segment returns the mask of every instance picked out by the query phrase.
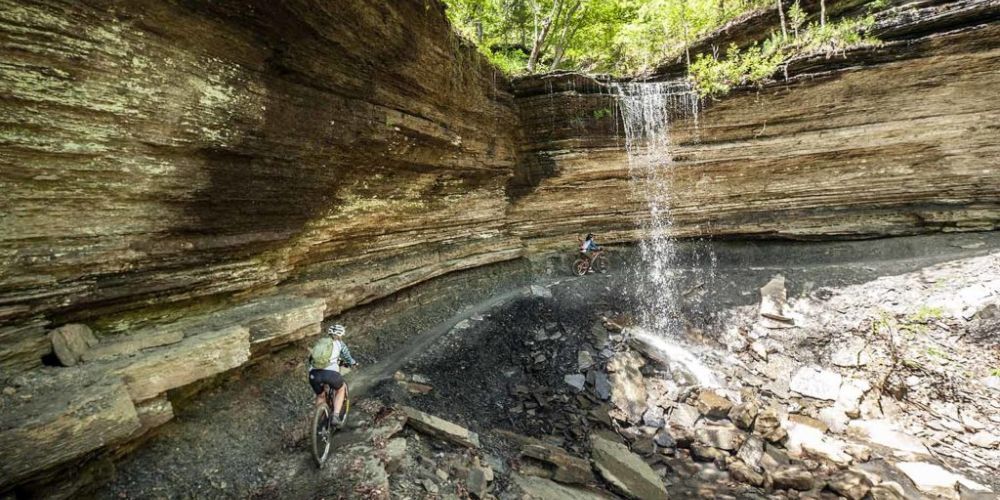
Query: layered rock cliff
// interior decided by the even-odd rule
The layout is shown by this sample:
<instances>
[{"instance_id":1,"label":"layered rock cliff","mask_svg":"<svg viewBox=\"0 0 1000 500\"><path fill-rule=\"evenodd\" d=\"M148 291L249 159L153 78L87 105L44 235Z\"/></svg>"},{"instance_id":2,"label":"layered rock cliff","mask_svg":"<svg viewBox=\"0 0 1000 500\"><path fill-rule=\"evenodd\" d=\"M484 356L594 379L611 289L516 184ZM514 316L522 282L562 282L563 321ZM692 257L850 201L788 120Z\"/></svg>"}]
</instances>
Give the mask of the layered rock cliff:
<instances>
[{"instance_id":1,"label":"layered rock cliff","mask_svg":"<svg viewBox=\"0 0 1000 500\"><path fill-rule=\"evenodd\" d=\"M719 101L711 101L696 117L679 113L671 129L672 217L676 236L773 237L803 238L868 237L938 231L996 229L1000 216L1000 153L995 146L1000 106L994 97L1000 66L1000 24L993 20L1000 7L994 3L985 15L981 4L966 4L966 9L933 9L922 18L947 31L928 34L909 18L903 31L924 36L888 41L880 48L864 48L833 56L822 55L792 60L777 81L759 88L737 90ZM648 211L632 189L622 129L614 115L614 83L572 75L549 75L521 80L515 84L525 137L526 169L535 173L526 194L514 202L509 212L512 230L533 249L559 245L559 233L586 225L622 240L635 240L634 229L618 221L646 217Z\"/></svg>"},{"instance_id":2,"label":"layered rock cliff","mask_svg":"<svg viewBox=\"0 0 1000 500\"><path fill-rule=\"evenodd\" d=\"M142 308L164 308L268 290L278 283L290 283L305 293L330 299L329 315L443 273L517 256L519 245L503 237L504 187L515 162L514 115L503 77L450 34L440 3L415 1L385 3L341 2L335 7L319 2L83 2L4 2L0 40L5 55L0 79L5 106L0 175L0 224L0 321L9 324L40 316L56 323L99 320L104 330L127 330L141 317L169 314L168 310L118 316ZM37 366L43 352L30 356Z\"/></svg>"}]
</instances>

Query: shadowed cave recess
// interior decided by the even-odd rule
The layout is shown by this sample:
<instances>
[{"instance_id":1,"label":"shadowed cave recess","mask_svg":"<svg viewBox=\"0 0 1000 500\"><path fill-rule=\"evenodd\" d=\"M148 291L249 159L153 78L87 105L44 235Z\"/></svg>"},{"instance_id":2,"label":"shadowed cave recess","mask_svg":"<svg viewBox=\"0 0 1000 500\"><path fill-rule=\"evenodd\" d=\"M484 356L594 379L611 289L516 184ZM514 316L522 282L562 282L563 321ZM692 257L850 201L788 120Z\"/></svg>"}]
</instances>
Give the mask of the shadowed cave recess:
<instances>
[{"instance_id":1,"label":"shadowed cave recess","mask_svg":"<svg viewBox=\"0 0 1000 500\"><path fill-rule=\"evenodd\" d=\"M498 499L709 498L987 499L1000 493L1000 126L1000 1L882 1L865 34L879 42L795 56L765 79L709 95L690 78L686 57L669 57L637 77L561 71L509 77L454 30L440 1L0 1L0 354L0 498L494 498ZM331 436L331 455L319 466L313 458L314 408L306 358L326 326L343 323L358 368L343 370L350 389L350 418ZM689 57L762 44L785 18L773 5L751 10L688 44ZM594 232L607 265L577 274L580 237ZM821 5L832 21L871 11L868 1L828 0ZM821 2L799 1L809 20Z\"/></svg>"}]
</instances>

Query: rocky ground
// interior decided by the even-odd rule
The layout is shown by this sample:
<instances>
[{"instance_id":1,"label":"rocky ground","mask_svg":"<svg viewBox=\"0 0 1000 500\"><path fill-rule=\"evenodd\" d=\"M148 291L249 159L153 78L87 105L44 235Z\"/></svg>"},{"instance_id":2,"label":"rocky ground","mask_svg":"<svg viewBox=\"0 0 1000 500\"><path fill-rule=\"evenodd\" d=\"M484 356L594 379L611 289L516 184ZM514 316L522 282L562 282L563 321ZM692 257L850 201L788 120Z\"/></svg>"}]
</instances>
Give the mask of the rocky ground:
<instances>
[{"instance_id":1,"label":"rocky ground","mask_svg":"<svg viewBox=\"0 0 1000 500\"><path fill-rule=\"evenodd\" d=\"M406 356L361 357L368 365L348 379L373 388L356 398L351 423L338 435L337 453L322 470L311 464L304 418L311 398L302 380L301 351L285 351L179 409L177 419L118 466L117 479L97 494L101 497L416 498L603 498L619 496L638 498L993 498L1000 487L998 437L1000 386L997 332L1000 327L1000 255L989 241L970 252L956 247L951 258L874 259L848 266L835 262L812 266L728 265L724 254L715 273L683 272L677 274L689 326L666 343L634 326L636 304L621 292L629 278L623 272L550 280L445 325ZM700 368L711 374L710 381L697 375Z\"/></svg>"}]
</instances>

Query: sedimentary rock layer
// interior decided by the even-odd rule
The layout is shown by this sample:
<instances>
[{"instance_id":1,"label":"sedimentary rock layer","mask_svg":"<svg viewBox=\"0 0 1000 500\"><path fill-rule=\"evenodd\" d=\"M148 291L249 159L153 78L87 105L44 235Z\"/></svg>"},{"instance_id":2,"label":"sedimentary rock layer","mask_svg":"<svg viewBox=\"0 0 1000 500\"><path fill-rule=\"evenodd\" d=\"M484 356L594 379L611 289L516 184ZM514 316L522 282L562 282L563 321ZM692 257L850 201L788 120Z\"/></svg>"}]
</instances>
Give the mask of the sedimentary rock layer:
<instances>
[{"instance_id":1,"label":"sedimentary rock layer","mask_svg":"<svg viewBox=\"0 0 1000 500\"><path fill-rule=\"evenodd\" d=\"M758 89L743 90L711 103L696 118L679 118L671 128L672 231L679 236L791 237L796 238L863 237L938 231L995 229L1000 221L1000 151L996 144L1000 105L994 97L1000 77L1000 23L989 22L915 40L888 43L879 49L861 49L830 59L823 57L804 58L791 62L789 78ZM614 118L610 84L564 76L517 81L516 90L526 137L525 151L539 167L528 192L515 201L508 213L513 233L525 239L530 248L552 248L567 240L565 232L590 228L604 233L607 239L635 240L637 234L620 221L648 217L648 210L632 188L621 123Z\"/></svg>"},{"instance_id":2,"label":"sedimentary rock layer","mask_svg":"<svg viewBox=\"0 0 1000 500\"><path fill-rule=\"evenodd\" d=\"M44 314L61 322L105 317L104 330L127 330L136 317L108 319L118 312L153 306L167 306L266 288L285 281L297 282L317 296L340 295L339 309L377 298L441 273L518 256L518 245L504 238L505 185L515 161L514 115L503 77L451 34L440 3L415 0L392 2L193 2L0 1L0 95L4 109L0 141L0 324Z\"/></svg>"}]
</instances>

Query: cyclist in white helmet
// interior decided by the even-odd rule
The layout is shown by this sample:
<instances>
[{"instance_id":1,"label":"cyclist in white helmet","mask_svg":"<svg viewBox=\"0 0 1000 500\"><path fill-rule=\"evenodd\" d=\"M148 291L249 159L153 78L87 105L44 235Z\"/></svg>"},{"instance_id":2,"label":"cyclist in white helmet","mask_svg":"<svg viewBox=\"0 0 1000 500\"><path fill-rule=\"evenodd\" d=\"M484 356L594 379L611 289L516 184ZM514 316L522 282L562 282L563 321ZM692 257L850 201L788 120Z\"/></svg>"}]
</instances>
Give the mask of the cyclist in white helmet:
<instances>
[{"instance_id":1,"label":"cyclist in white helmet","mask_svg":"<svg viewBox=\"0 0 1000 500\"><path fill-rule=\"evenodd\" d=\"M316 406L323 405L322 385L327 384L335 391L333 414L334 424L339 425L339 416L345 397L345 384L340 372L341 362L350 367L357 365L348 348L342 339L346 331L344 325L337 324L327 327L324 336L313 346L309 359L309 382L316 396Z\"/></svg>"}]
</instances>

